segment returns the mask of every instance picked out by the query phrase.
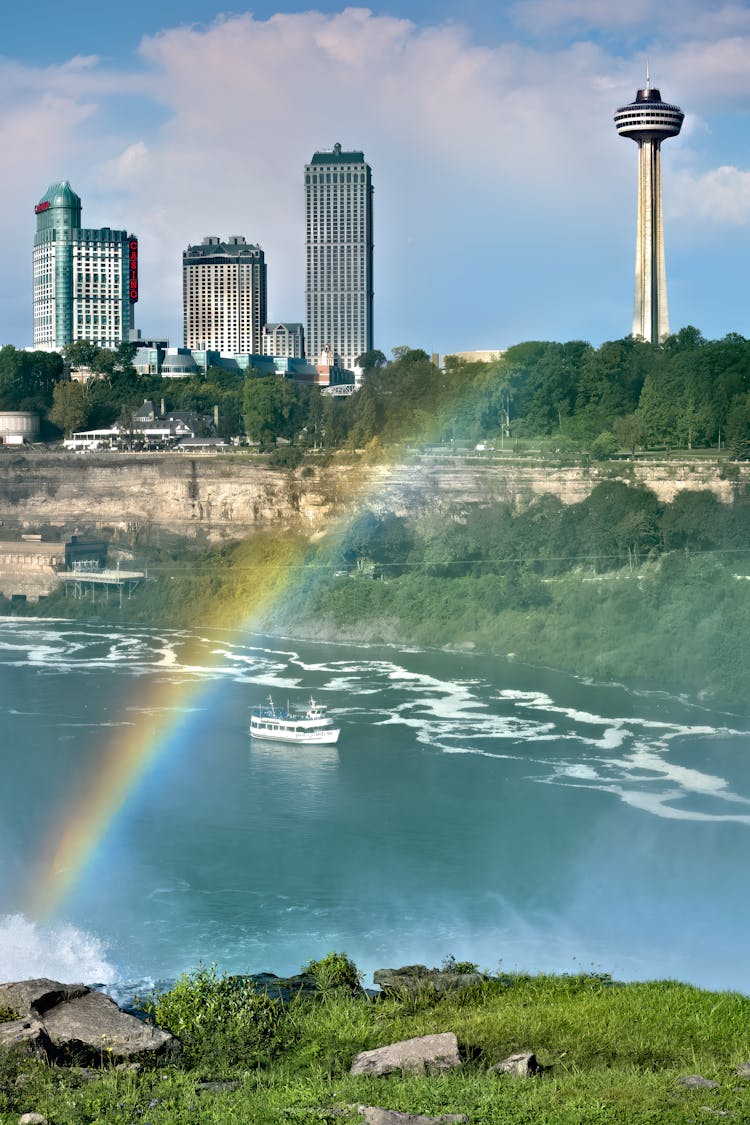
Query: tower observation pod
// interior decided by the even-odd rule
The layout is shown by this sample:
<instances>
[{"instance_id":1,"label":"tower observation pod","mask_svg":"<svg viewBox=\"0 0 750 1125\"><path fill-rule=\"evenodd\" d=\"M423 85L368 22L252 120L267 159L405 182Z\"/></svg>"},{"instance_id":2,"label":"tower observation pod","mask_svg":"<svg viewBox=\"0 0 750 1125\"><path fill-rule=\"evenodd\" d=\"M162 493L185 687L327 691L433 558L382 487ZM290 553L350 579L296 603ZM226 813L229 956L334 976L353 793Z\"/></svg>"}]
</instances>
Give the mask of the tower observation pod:
<instances>
[{"instance_id":1,"label":"tower observation pod","mask_svg":"<svg viewBox=\"0 0 750 1125\"><path fill-rule=\"evenodd\" d=\"M638 142L638 200L635 275L635 292L632 334L657 345L669 332L664 246L660 151L662 140L680 134L684 115L679 107L663 102L658 89L651 87L647 73L646 88L638 90L635 101L618 109L613 118L619 134Z\"/></svg>"}]
</instances>

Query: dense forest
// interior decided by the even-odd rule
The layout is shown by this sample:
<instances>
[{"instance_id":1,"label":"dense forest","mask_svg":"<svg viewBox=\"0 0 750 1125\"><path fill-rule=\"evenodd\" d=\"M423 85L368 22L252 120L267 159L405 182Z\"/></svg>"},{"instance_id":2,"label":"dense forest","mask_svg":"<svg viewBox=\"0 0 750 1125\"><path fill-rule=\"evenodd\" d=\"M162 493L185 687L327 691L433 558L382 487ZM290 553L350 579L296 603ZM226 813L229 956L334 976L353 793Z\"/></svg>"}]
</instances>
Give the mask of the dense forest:
<instances>
[{"instance_id":1,"label":"dense forest","mask_svg":"<svg viewBox=\"0 0 750 1125\"><path fill-rule=\"evenodd\" d=\"M390 362L377 350L360 357L366 375L362 388L349 398L337 399L322 395L317 388L276 376L234 373L214 366L198 378L178 379L138 375L133 366L133 346L123 344L115 353L79 342L68 347L64 358L72 365L86 365L98 376L83 384L66 379L62 357L45 353L20 351L10 346L0 348L0 410L36 409L42 413L45 440L76 430L103 427L128 419L144 399L164 400L166 411L189 410L208 418L218 405L219 433L226 438L240 435L266 446L281 438L302 452L308 448L362 448L372 443L447 441L499 442L550 436L558 450L584 451L603 460L620 450L715 447L743 459L750 457L750 341L735 333L711 342L690 326L667 338L659 348L630 337L593 347L585 342L524 342L511 347L494 363L466 362L450 356L439 369L422 349L396 348Z\"/></svg>"}]
</instances>

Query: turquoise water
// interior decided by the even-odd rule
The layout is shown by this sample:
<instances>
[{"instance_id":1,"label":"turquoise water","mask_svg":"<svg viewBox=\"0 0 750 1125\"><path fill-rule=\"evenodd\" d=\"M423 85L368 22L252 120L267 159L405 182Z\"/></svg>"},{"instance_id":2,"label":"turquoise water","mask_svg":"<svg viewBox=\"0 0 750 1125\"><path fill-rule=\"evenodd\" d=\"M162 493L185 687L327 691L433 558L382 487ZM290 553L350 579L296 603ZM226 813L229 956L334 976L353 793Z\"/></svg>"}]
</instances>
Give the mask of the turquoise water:
<instances>
[{"instance_id":1,"label":"turquoise water","mask_svg":"<svg viewBox=\"0 0 750 1125\"><path fill-rule=\"evenodd\" d=\"M623 979L669 977L750 992L746 946L750 909L745 891L750 825L750 720L654 692L635 693L493 658L462 654L306 643L222 632L177 633L5 618L0 623L0 980L42 975L110 984L169 978L201 962L228 970L289 972L331 949L346 950L364 970L419 961L437 965L450 954L488 968L570 971L593 968ZM149 718L137 700L147 681L192 685L179 714L179 734L131 792L53 920L39 922L25 912L47 825L57 823L108 748L112 732L126 723L135 737ZM249 741L248 710L272 693L277 704L304 702L312 692L343 726L338 747L300 748Z\"/></svg>"}]
</instances>

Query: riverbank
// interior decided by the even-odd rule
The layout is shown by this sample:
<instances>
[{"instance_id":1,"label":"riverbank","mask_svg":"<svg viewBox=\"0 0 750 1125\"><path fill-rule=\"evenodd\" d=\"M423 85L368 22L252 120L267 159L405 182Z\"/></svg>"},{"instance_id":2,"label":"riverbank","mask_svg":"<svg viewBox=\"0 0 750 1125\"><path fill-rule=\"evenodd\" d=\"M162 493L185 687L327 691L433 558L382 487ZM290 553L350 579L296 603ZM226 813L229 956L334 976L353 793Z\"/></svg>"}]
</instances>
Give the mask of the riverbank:
<instances>
[{"instance_id":1,"label":"riverbank","mask_svg":"<svg viewBox=\"0 0 750 1125\"><path fill-rule=\"evenodd\" d=\"M62 589L37 604L4 603L3 612L159 627L232 627L323 642L379 643L481 652L567 672L580 677L693 696L695 700L742 708L746 705L750 656L750 591L742 557L673 552L643 567L602 573L581 569L545 580L522 570L502 576L448 577L413 572L376 580L360 571L336 572L312 553L304 536L259 534L231 547L186 553L151 552L148 559L149 578L120 607L115 597L105 602L102 590L76 600Z\"/></svg>"},{"instance_id":2,"label":"riverbank","mask_svg":"<svg viewBox=\"0 0 750 1125\"><path fill-rule=\"evenodd\" d=\"M142 1121L154 1125L175 1125L186 1121L267 1124L329 1121L348 1125L377 1118L364 1115L359 1106L380 1107L403 1114L458 1115L476 1125L534 1122L585 1125L604 1122L689 1122L710 1113L744 1121L750 1112L749 1047L750 999L735 993L707 992L672 981L618 985L605 975L537 976L495 973L468 987L442 993L428 987L416 992L391 993L374 1001L344 974L343 980L331 955L315 965L329 968L316 976L316 990L285 1005L256 995L238 978L220 978L211 970L197 970L156 1003L155 1016L180 1034L184 1050L169 1062L151 1068L74 1071L12 1056L0 1058L0 1123L14 1125L22 1112L36 1111L57 1125ZM366 1076L349 1073L358 1053L419 1036L455 1034L462 1060L459 1066L434 1073ZM494 1064L520 1052L533 1052L540 1068L532 1077L498 1074Z\"/></svg>"}]
</instances>

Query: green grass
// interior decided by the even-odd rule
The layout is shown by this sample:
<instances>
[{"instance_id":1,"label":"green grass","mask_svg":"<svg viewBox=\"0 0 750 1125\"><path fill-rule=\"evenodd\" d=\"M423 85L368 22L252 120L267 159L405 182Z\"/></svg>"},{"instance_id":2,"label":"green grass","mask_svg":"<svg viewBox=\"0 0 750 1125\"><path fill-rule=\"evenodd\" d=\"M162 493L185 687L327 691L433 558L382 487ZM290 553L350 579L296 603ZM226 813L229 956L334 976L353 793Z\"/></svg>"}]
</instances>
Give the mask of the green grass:
<instances>
[{"instance_id":1,"label":"green grass","mask_svg":"<svg viewBox=\"0 0 750 1125\"><path fill-rule=\"evenodd\" d=\"M671 981L618 985L601 976L518 976L501 977L440 1000L426 993L414 998L372 1001L345 988L327 989L314 998L299 998L281 1011L282 1033L274 1026L274 1048L269 1053L258 1040L258 1029L244 1025L247 1008L228 1013L221 1035L242 1036L244 1026L250 1048L230 1064L216 1052L209 1070L210 1050L199 1065L183 1060L139 1073L107 1069L94 1079L27 1060L0 1058L0 1123L15 1123L21 1113L36 1109L56 1125L99 1123L170 1125L186 1122L258 1124L291 1122L356 1122L358 1104L378 1105L406 1112L467 1114L471 1123L685 1122L708 1119L704 1108L723 1111L739 1121L750 1120L750 1085L735 1074L736 1066L750 1057L750 999L735 993L711 993ZM439 1076L374 1078L350 1077L349 1067L356 1052L412 1036L452 1030L469 1057L460 1070ZM547 1071L535 1079L500 1078L488 1071L491 1064L522 1048L533 1050ZM677 1085L679 1076L696 1073L720 1082L718 1090L688 1090ZM200 1088L207 1078L229 1083L220 1089ZM201 996L206 999L206 974L200 979ZM217 978L217 996L225 985Z\"/></svg>"}]
</instances>

